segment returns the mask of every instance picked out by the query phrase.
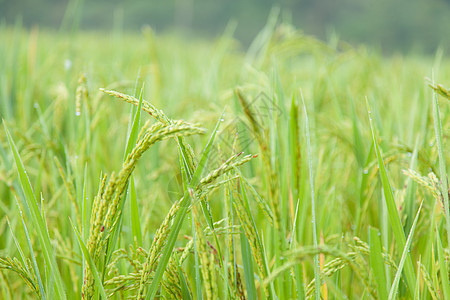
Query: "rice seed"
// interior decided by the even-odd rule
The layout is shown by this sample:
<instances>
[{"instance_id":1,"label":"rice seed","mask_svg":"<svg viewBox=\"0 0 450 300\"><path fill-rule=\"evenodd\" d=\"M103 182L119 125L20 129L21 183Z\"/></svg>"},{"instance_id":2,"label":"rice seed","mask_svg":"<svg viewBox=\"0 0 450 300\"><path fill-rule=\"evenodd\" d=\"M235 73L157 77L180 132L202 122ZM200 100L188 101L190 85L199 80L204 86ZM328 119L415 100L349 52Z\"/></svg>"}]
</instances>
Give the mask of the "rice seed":
<instances>
[{"instance_id":1,"label":"rice seed","mask_svg":"<svg viewBox=\"0 0 450 300\"><path fill-rule=\"evenodd\" d=\"M86 101L88 98L88 92L86 82L86 78L84 74L81 74L78 80L78 86L76 90L76 94L75 111L76 116L80 116L81 114L81 107L83 102L84 102L88 103Z\"/></svg>"},{"instance_id":2,"label":"rice seed","mask_svg":"<svg viewBox=\"0 0 450 300\"><path fill-rule=\"evenodd\" d=\"M166 124L170 123L170 119L160 110L159 110L147 101L143 100L142 103L142 109L160 122L164 124ZM112 90L109 90L101 88L100 91L104 93L114 97L119 98L126 102L134 105L137 106L139 105L139 99L129 95Z\"/></svg>"},{"instance_id":3,"label":"rice seed","mask_svg":"<svg viewBox=\"0 0 450 300\"><path fill-rule=\"evenodd\" d=\"M182 121L175 121L170 124L164 124L159 122L149 127L141 136L141 138L128 156L123 164L122 169L117 176L112 174L107 186L104 188L105 192L97 196L94 200L91 223L90 233L87 246L95 263L99 260L100 254L103 250L108 238L108 233L116 223L121 212L118 210L120 201L126 189L128 181L139 159L148 148L157 142L182 135L186 136L203 133L205 131L199 127L187 123ZM87 266L83 288L83 294L86 299L91 299L94 289L94 282L92 273Z\"/></svg>"}]
</instances>

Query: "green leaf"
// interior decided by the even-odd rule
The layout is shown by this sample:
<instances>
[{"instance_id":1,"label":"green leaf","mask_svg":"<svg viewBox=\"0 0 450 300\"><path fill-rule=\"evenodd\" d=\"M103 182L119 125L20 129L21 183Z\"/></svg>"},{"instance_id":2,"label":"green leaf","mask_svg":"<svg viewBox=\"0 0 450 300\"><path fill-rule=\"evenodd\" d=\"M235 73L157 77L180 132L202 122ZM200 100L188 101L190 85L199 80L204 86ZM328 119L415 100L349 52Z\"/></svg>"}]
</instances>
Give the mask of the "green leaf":
<instances>
[{"instance_id":1,"label":"green leaf","mask_svg":"<svg viewBox=\"0 0 450 300\"><path fill-rule=\"evenodd\" d=\"M298 106L296 100L295 93L292 98L290 114L289 131L289 159L291 170L290 174L292 198L297 201L296 205L295 216L293 221L292 232L292 239L294 240L296 236L295 231L297 226L297 222L300 202L298 198L299 191L300 163L301 158L300 153L299 129L298 112ZM290 248L293 244L291 241Z\"/></svg>"},{"instance_id":2,"label":"green leaf","mask_svg":"<svg viewBox=\"0 0 450 300\"><path fill-rule=\"evenodd\" d=\"M414 213L416 209L416 182L408 178L405 184L406 186L406 192L404 201L405 203L405 210L407 218L406 221L405 230L409 232L412 225ZM413 152L411 158L409 169L414 170L417 163L418 151L418 147L419 139L417 138Z\"/></svg>"},{"instance_id":3,"label":"green leaf","mask_svg":"<svg viewBox=\"0 0 450 300\"><path fill-rule=\"evenodd\" d=\"M243 232L240 233L242 260L244 269L244 275L246 284L247 294L248 299L257 299L257 294L255 284L255 280L253 268L253 260L250 246L247 238Z\"/></svg>"},{"instance_id":4,"label":"green leaf","mask_svg":"<svg viewBox=\"0 0 450 300\"><path fill-rule=\"evenodd\" d=\"M438 260L439 260L440 274L442 282L442 288L445 300L449 300L450 298L450 285L448 275L449 273L443 247L440 239L439 232L436 227L437 236Z\"/></svg>"},{"instance_id":5,"label":"green leaf","mask_svg":"<svg viewBox=\"0 0 450 300\"><path fill-rule=\"evenodd\" d=\"M64 284L60 273L58 267L49 235L49 233L42 216L30 182L16 146L9 132L5 123L3 122L4 127L11 150L13 154L25 199L25 203L31 215L32 223L32 227L36 230L41 247L45 262L51 271L51 277L54 279L57 295L59 299L66 299L66 294Z\"/></svg>"},{"instance_id":6,"label":"green leaf","mask_svg":"<svg viewBox=\"0 0 450 300\"><path fill-rule=\"evenodd\" d=\"M182 299L185 300L190 300L192 299L190 294L186 279L180 265L177 257L175 255L175 257L177 261L177 268L180 280L181 285L181 289Z\"/></svg>"},{"instance_id":7,"label":"green leaf","mask_svg":"<svg viewBox=\"0 0 450 300\"><path fill-rule=\"evenodd\" d=\"M82 222L81 227L82 234L84 238L87 238L89 233L89 226L88 222L87 222L89 218L88 213L88 196L87 187L88 175L87 170L88 168L87 163L85 164L84 173L83 187L82 194L82 214L81 218Z\"/></svg>"},{"instance_id":8,"label":"green leaf","mask_svg":"<svg viewBox=\"0 0 450 300\"><path fill-rule=\"evenodd\" d=\"M377 288L379 299L387 299L388 295L386 283L385 265L384 260L382 256L382 248L380 238L380 233L378 229L369 226L369 231L370 261L370 266L372 270L376 284L377 284L378 290Z\"/></svg>"},{"instance_id":9,"label":"green leaf","mask_svg":"<svg viewBox=\"0 0 450 300\"><path fill-rule=\"evenodd\" d=\"M196 236L195 223L195 219L192 209L191 212L191 217L192 223L191 221L192 233L193 242L194 258L195 282L196 288L197 299L201 300L203 299L202 288L202 282L200 273L199 256L198 252Z\"/></svg>"},{"instance_id":10,"label":"green leaf","mask_svg":"<svg viewBox=\"0 0 450 300\"><path fill-rule=\"evenodd\" d=\"M350 102L352 109L352 125L353 131L354 149L355 155L357 159L358 164L360 168L364 168L365 164L365 157L366 157L364 144L363 144L361 136L361 133L354 103L353 99L352 97Z\"/></svg>"},{"instance_id":11,"label":"green leaf","mask_svg":"<svg viewBox=\"0 0 450 300\"><path fill-rule=\"evenodd\" d=\"M310 134L308 117L305 103L302 94L302 99L305 118L306 136L308 156L309 166L309 175L311 194L312 225L313 231L313 243L314 247L317 247L317 228L316 219L315 202L314 185L314 181L312 160L311 149ZM314 257L314 267L315 289L315 299L320 300L320 273L319 256L317 253Z\"/></svg>"},{"instance_id":12,"label":"green leaf","mask_svg":"<svg viewBox=\"0 0 450 300\"><path fill-rule=\"evenodd\" d=\"M450 214L449 195L447 191L449 190L448 183L448 178L446 168L443 139L442 126L440 116L439 106L438 99L436 92L433 92L433 114L435 133L438 150L439 162L440 179L442 183L442 190L446 221L447 237L448 241L450 241Z\"/></svg>"},{"instance_id":13,"label":"green leaf","mask_svg":"<svg viewBox=\"0 0 450 300\"><path fill-rule=\"evenodd\" d=\"M242 199L243 205L246 215L249 219L255 235L256 242L258 246L257 249L260 249L261 253L261 257L265 258L265 252L264 245L260 236L259 231L252 213L250 209L250 205L246 190L245 185L241 185L240 192ZM268 292L270 294L266 295L268 299L272 299L276 298L272 281ZM266 273L269 274L269 269L267 261L263 259L263 267ZM240 180L244 177L240 176L239 179ZM247 236L247 240L250 238ZM240 172L237 173L241 175Z\"/></svg>"},{"instance_id":14,"label":"green leaf","mask_svg":"<svg viewBox=\"0 0 450 300\"><path fill-rule=\"evenodd\" d=\"M133 121L130 132L128 137L127 144L125 150L124 157L124 161L125 161L128 155L132 150L135 147L139 131L142 104L143 100L143 87L142 87L139 98L139 104L137 109L134 115Z\"/></svg>"},{"instance_id":15,"label":"green leaf","mask_svg":"<svg viewBox=\"0 0 450 300\"><path fill-rule=\"evenodd\" d=\"M223 117L223 113L222 113L214 129L213 133L212 133L208 142L202 153L202 156L199 163L189 184L189 188L191 188L191 189L195 187L199 184L204 168L206 167L208 158L213 146L216 135L217 135L220 124Z\"/></svg>"},{"instance_id":16,"label":"green leaf","mask_svg":"<svg viewBox=\"0 0 450 300\"><path fill-rule=\"evenodd\" d=\"M120 201L119 208L119 212L118 219L110 230L110 234L108 239L106 255L106 259L103 268L101 268L103 276L105 275L106 267L110 260L115 249L115 246L119 238L119 235L122 227L124 206L125 206L126 195L123 195ZM128 138L124 156L124 161L126 161L127 157L135 146L137 141L138 133L140 122L141 109L143 100L143 86L140 93L139 104L134 117L133 124L130 131ZM134 232L140 231L140 223L139 219L137 219L137 223L139 228L134 228ZM133 213L139 215L138 211L135 210ZM130 205L136 205L137 208L137 203Z\"/></svg>"},{"instance_id":17,"label":"green leaf","mask_svg":"<svg viewBox=\"0 0 450 300\"><path fill-rule=\"evenodd\" d=\"M41 295L41 299L46 299L46 296L43 285L36 259L29 234L24 220L22 211L20 207L19 202L17 198L15 198L18 206L19 212L27 241L27 244L30 252L31 258L33 265L33 270L38 281L38 284ZM7 222L9 226L12 237L15 243L23 262L26 269L30 273L28 266L26 263L26 258L19 243L14 234L8 217L7 217Z\"/></svg>"},{"instance_id":18,"label":"green leaf","mask_svg":"<svg viewBox=\"0 0 450 300\"><path fill-rule=\"evenodd\" d=\"M410 247L414 233L420 213L422 206L423 202L422 202L418 210L406 242L399 265L398 266L396 274L390 290L389 297L388 299L391 300L395 299L398 289L398 285L400 280L403 267L407 257L410 257L409 253L410 251Z\"/></svg>"},{"instance_id":19,"label":"green leaf","mask_svg":"<svg viewBox=\"0 0 450 300\"><path fill-rule=\"evenodd\" d=\"M131 223L133 237L137 239L138 246L143 246L142 233L142 229L141 229L137 195L135 185L134 176L135 175L131 174L129 189L130 201ZM140 125L141 111L142 104L143 100L143 85L140 92L139 100L139 104L134 116L134 120L131 129L127 143L127 146L125 152L125 160L127 155L131 152L137 141L138 133Z\"/></svg>"},{"instance_id":20,"label":"green leaf","mask_svg":"<svg viewBox=\"0 0 450 300\"><path fill-rule=\"evenodd\" d=\"M139 212L138 205L137 196L134 179L134 175L132 173L130 180L129 190L130 198L131 224L133 237L137 239L137 242L139 246L143 246L142 233L142 229L141 231Z\"/></svg>"},{"instance_id":21,"label":"green leaf","mask_svg":"<svg viewBox=\"0 0 450 300\"><path fill-rule=\"evenodd\" d=\"M292 199L296 201L295 206L294 220L292 220L292 227L291 240L289 244L289 249L292 249L293 246L297 244L297 222L299 218L300 210L299 188L300 182L300 177L301 149L299 135L299 125L298 106L295 94L293 94L291 104L289 126L289 160L291 168L290 176L291 184ZM294 268L293 272L295 281L297 299L304 299L305 295L302 270L303 269L301 264L297 264Z\"/></svg>"},{"instance_id":22,"label":"green leaf","mask_svg":"<svg viewBox=\"0 0 450 300\"><path fill-rule=\"evenodd\" d=\"M96 267L84 242L80 234L76 228L73 224L71 220L70 219L70 223L76 235L77 239L83 254L83 256L87 262L90 268L95 280L96 286L101 295L105 300L108 299L105 292L103 285Z\"/></svg>"},{"instance_id":23,"label":"green leaf","mask_svg":"<svg viewBox=\"0 0 450 300\"><path fill-rule=\"evenodd\" d=\"M399 248L405 249L406 239L396 205L393 194L388 175L378 143L376 138L374 125L373 123L371 110L367 99L366 98L373 143L377 157L378 165L384 193L390 223L395 239L398 244ZM408 252L407 254L405 272L407 285L411 296L414 294L415 274L411 258Z\"/></svg>"},{"instance_id":24,"label":"green leaf","mask_svg":"<svg viewBox=\"0 0 450 300\"><path fill-rule=\"evenodd\" d=\"M191 223L193 244L194 258L195 282L197 299L202 300L203 298L200 271L198 250L197 247L196 240L195 217L191 209ZM188 164L187 159L186 150L181 138L178 144L179 158L180 166L182 177L183 190L185 193L188 189L188 184L192 177L193 170L189 166L189 162Z\"/></svg>"},{"instance_id":25,"label":"green leaf","mask_svg":"<svg viewBox=\"0 0 450 300\"><path fill-rule=\"evenodd\" d=\"M416 285L414 295L414 300L420 300L420 280L421 276L420 275L421 273L418 269L416 281ZM418 265L422 264L421 263L421 258L419 257Z\"/></svg>"},{"instance_id":26,"label":"green leaf","mask_svg":"<svg viewBox=\"0 0 450 300\"><path fill-rule=\"evenodd\" d=\"M168 263L177 238L191 201L191 194L200 181L201 177L214 143L223 114L218 121L210 138L203 151L200 161L184 194L180 202L180 208L175 217L171 230L167 239L167 243L164 249L156 270L146 298L147 299L153 299L155 296L166 267Z\"/></svg>"}]
</instances>

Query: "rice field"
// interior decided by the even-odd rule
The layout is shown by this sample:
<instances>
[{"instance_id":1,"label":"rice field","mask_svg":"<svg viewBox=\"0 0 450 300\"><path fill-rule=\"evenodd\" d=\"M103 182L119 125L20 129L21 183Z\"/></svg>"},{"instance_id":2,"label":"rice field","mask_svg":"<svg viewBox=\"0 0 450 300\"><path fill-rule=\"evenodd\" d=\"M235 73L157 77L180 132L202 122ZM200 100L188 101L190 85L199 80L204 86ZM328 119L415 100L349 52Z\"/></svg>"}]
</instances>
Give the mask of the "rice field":
<instances>
[{"instance_id":1,"label":"rice field","mask_svg":"<svg viewBox=\"0 0 450 300\"><path fill-rule=\"evenodd\" d=\"M246 51L233 37L233 23L216 40L208 41L169 34L160 35L145 26L140 33L110 32L55 32L36 28L0 27L0 178L0 299L450 299L449 266L450 223L446 144L449 130L450 62L442 48L433 57L402 55L383 56L368 47L350 45L334 36L322 42L288 25L270 19Z\"/></svg>"}]
</instances>

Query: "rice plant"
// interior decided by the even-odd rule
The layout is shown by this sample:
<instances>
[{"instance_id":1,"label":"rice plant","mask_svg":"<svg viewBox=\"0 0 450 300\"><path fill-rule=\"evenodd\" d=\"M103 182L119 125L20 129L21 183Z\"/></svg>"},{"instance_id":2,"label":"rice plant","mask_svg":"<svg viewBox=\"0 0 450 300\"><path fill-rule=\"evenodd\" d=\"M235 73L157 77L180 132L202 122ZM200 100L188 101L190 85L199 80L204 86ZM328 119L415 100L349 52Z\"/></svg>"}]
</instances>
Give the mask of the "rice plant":
<instances>
[{"instance_id":1,"label":"rice plant","mask_svg":"<svg viewBox=\"0 0 450 300\"><path fill-rule=\"evenodd\" d=\"M2 299L391 299L449 299L449 243L450 229L446 142L448 138L449 61L437 53L436 58L405 56L384 57L371 50L337 41L324 42L305 35L288 24L278 22L275 12L246 52L239 47L229 29L215 41L187 41L176 35L158 36L148 27L138 35L128 34L120 37L78 32L69 38L46 31L0 27L0 39L12 42L0 44L0 113L4 130L0 131L0 291Z\"/></svg>"}]
</instances>

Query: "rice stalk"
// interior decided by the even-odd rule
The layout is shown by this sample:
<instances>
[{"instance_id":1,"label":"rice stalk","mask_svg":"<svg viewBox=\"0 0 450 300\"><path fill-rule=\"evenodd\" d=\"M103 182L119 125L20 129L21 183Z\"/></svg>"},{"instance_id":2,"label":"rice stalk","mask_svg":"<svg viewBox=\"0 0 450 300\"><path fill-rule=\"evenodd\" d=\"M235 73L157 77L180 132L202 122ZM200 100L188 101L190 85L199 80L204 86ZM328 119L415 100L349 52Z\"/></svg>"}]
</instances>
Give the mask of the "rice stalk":
<instances>
[{"instance_id":1,"label":"rice stalk","mask_svg":"<svg viewBox=\"0 0 450 300\"><path fill-rule=\"evenodd\" d=\"M441 84L435 84L431 82L431 79L429 85L429 86L440 95L450 100L450 89L449 89L445 87Z\"/></svg>"},{"instance_id":2,"label":"rice stalk","mask_svg":"<svg viewBox=\"0 0 450 300\"><path fill-rule=\"evenodd\" d=\"M76 200L76 195L75 188L72 182L68 180L59 161L57 157L54 157L54 161L57 167L64 184L66 188L67 194L75 210L75 213L78 227L81 228L82 223L81 221L81 217L80 208L77 201Z\"/></svg>"},{"instance_id":3,"label":"rice stalk","mask_svg":"<svg viewBox=\"0 0 450 300\"><path fill-rule=\"evenodd\" d=\"M213 295L217 296L217 292L213 290L212 282L212 278L213 274L211 272L211 267L210 267L213 263L210 258L209 252L206 246L207 242L206 238L203 232L202 226L200 224L200 213L197 206L194 204L193 209L194 222L196 229L196 240L197 250L199 254L200 264L200 268L202 275L204 283L203 287L206 294L206 299L213 299Z\"/></svg>"},{"instance_id":4,"label":"rice stalk","mask_svg":"<svg viewBox=\"0 0 450 300\"><path fill-rule=\"evenodd\" d=\"M113 174L108 183L104 188L104 192L95 198L92 211L90 232L87 245L89 252L93 258L94 262L98 262L100 258L100 254L106 244L108 237L107 233L111 231L117 220L121 211L118 210L120 200L126 190L128 181L139 159L148 148L157 142L174 137L182 135L186 136L203 133L203 129L189 124L182 121L176 121L169 124L157 123L146 129L125 161L120 172L117 176ZM83 286L83 294L86 299L91 299L94 293L92 272L87 267L85 273L85 278Z\"/></svg>"},{"instance_id":5,"label":"rice stalk","mask_svg":"<svg viewBox=\"0 0 450 300\"><path fill-rule=\"evenodd\" d=\"M143 100L142 103L142 110L143 110L153 117L158 121L164 124L170 123L170 119L160 110L159 110L147 101ZM105 89L101 88L100 91L106 94L120 99L128 103L132 104L136 106L139 106L139 99L129 95L112 90Z\"/></svg>"},{"instance_id":6,"label":"rice stalk","mask_svg":"<svg viewBox=\"0 0 450 300\"><path fill-rule=\"evenodd\" d=\"M80 116L81 114L82 104L85 103L87 104L87 100L89 96L87 88L87 82L86 78L84 74L81 74L78 80L78 85L76 90L75 105L75 112L76 116Z\"/></svg>"},{"instance_id":7,"label":"rice stalk","mask_svg":"<svg viewBox=\"0 0 450 300\"><path fill-rule=\"evenodd\" d=\"M419 184L427 189L433 196L438 201L443 203L443 196L441 191L439 187L439 182L435 174L431 172L429 173L427 177L421 175L417 172L411 169L403 170L404 174L412 179Z\"/></svg>"},{"instance_id":8,"label":"rice stalk","mask_svg":"<svg viewBox=\"0 0 450 300\"><path fill-rule=\"evenodd\" d=\"M32 272L28 272L24 266L19 260L15 258L5 257L0 257L0 269L8 270L14 272L22 278L22 279L36 296L36 297L41 298L41 295L36 278ZM31 264L28 260L28 269L31 269Z\"/></svg>"},{"instance_id":9,"label":"rice stalk","mask_svg":"<svg viewBox=\"0 0 450 300\"><path fill-rule=\"evenodd\" d=\"M256 138L260 148L261 152L262 159L264 164L269 193L268 198L272 207L275 229L279 232L281 228L280 220L281 216L278 191L279 190L278 183L276 180L277 177L275 168L271 165L271 150L269 146L266 141L266 138L263 131L255 118L255 114L252 110L250 104L243 94L239 89L236 89L236 94L243 110L251 125L252 129L252 133ZM278 234L279 239L284 238Z\"/></svg>"},{"instance_id":10,"label":"rice stalk","mask_svg":"<svg viewBox=\"0 0 450 300\"><path fill-rule=\"evenodd\" d=\"M171 223L175 215L178 211L180 207L179 205L180 201L176 201L172 206L165 218L163 222L158 229L155 234L154 240L150 249L148 252L147 260L144 263L139 285L139 291L138 289L137 299L143 298L145 285L149 282L149 278L151 273L154 268L159 257L164 247L171 228Z\"/></svg>"},{"instance_id":11,"label":"rice stalk","mask_svg":"<svg viewBox=\"0 0 450 300\"><path fill-rule=\"evenodd\" d=\"M427 270L423 264L422 263L418 263L419 269L419 271L422 276L422 278L433 300L437 300L440 299L440 298L436 290L435 290L433 282Z\"/></svg>"},{"instance_id":12,"label":"rice stalk","mask_svg":"<svg viewBox=\"0 0 450 300\"><path fill-rule=\"evenodd\" d=\"M242 194L239 177L234 184L230 184L231 193L233 201L234 209L241 223L244 232L249 242L250 246L252 250L252 254L257 266L258 271L262 280L265 280L268 276L264 251L257 232L253 222L253 217L249 213L247 205L244 201ZM264 293L269 297L271 295L268 284L263 284Z\"/></svg>"}]
</instances>

